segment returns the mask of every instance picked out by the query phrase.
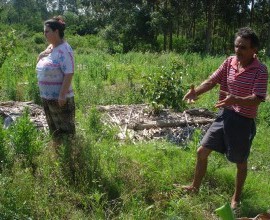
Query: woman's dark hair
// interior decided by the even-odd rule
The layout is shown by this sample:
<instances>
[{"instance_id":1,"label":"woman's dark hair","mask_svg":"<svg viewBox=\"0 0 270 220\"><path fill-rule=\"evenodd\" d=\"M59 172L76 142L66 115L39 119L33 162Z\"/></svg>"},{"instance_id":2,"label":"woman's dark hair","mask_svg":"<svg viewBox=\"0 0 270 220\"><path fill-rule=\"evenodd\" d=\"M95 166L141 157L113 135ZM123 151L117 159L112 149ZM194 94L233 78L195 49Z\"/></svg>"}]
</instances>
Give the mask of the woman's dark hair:
<instances>
[{"instance_id":1,"label":"woman's dark hair","mask_svg":"<svg viewBox=\"0 0 270 220\"><path fill-rule=\"evenodd\" d=\"M240 37L245 39L249 39L251 44L252 49L253 48L257 48L258 50L259 46L259 39L255 32L250 28L248 27L242 27L244 28L240 28L236 34L235 37Z\"/></svg>"},{"instance_id":2,"label":"woman's dark hair","mask_svg":"<svg viewBox=\"0 0 270 220\"><path fill-rule=\"evenodd\" d=\"M57 30L59 31L59 35L61 39L64 37L65 23L62 17L60 16L56 16L44 22L44 25L50 27L53 31Z\"/></svg>"}]
</instances>

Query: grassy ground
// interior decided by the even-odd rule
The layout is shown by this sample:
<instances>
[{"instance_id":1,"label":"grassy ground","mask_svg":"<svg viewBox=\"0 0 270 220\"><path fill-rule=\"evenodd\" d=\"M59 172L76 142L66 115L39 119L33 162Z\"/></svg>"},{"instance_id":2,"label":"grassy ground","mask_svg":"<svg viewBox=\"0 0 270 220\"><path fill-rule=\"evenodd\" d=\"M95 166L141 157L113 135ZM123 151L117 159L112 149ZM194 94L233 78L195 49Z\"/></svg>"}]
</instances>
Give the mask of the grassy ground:
<instances>
[{"instance_id":1,"label":"grassy ground","mask_svg":"<svg viewBox=\"0 0 270 220\"><path fill-rule=\"evenodd\" d=\"M164 141L143 142L135 144L128 141L120 143L115 137L117 129L104 126L100 121L101 116L93 107L99 104L122 104L141 103L146 101L140 92L143 75L160 71L164 66L177 65L182 77L185 92L191 83L197 84L220 65L224 57L205 57L195 54L168 54L134 53L109 55L101 50L87 50L87 54L81 53L76 54L76 73L74 77L74 85L76 96L76 110L77 136L73 143L66 143L59 149L54 149L50 143L50 137L46 134L32 133L32 129L26 118L12 129L0 131L0 154L1 158L0 183L0 219L179 219L192 220L217 219L213 211L230 200L234 186L235 166L227 161L221 154L213 153L209 159L208 171L199 194L195 195L188 195L173 187L174 183L189 184L193 176L196 152L201 137L200 131L196 131L191 140L183 146L177 145ZM257 121L258 127L250 158L249 172L242 198L242 215L251 217L268 210L270 198L269 177L270 166L268 159L270 155L268 148L270 127L269 101L262 104ZM1 100L33 100L39 102L35 71L35 53L26 56L23 52L6 60L1 69ZM217 89L200 98L197 103L189 107L204 107L214 111L213 107L217 94ZM20 145L26 137L33 151Z\"/></svg>"}]
</instances>

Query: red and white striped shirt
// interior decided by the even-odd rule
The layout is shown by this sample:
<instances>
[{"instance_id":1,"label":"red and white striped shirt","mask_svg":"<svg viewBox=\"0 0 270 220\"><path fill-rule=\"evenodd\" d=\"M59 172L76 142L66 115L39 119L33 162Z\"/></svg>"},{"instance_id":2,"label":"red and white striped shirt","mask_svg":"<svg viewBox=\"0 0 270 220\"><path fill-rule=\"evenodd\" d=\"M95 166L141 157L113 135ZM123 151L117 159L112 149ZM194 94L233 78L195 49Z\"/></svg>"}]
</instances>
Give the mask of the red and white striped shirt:
<instances>
[{"instance_id":1,"label":"red and white striped shirt","mask_svg":"<svg viewBox=\"0 0 270 220\"><path fill-rule=\"evenodd\" d=\"M240 97L244 97L249 96L253 94L265 100L266 97L268 76L267 67L261 63L259 61L256 57L253 62L238 72L238 61L236 56L231 56L225 60L223 64L209 77L215 83L220 84L220 89L229 93ZM256 118L258 106L231 105L231 106L226 107L233 110L243 116L250 118ZM225 99L225 96L220 93L219 100Z\"/></svg>"}]
</instances>

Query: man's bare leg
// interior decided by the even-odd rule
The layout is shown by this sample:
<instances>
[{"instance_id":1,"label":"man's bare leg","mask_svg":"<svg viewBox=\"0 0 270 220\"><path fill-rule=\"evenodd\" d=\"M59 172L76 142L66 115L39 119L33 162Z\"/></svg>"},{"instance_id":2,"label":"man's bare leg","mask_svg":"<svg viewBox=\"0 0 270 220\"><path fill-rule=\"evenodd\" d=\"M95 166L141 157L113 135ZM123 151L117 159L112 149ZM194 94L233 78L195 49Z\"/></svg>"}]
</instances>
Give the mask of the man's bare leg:
<instances>
[{"instance_id":1,"label":"man's bare leg","mask_svg":"<svg viewBox=\"0 0 270 220\"><path fill-rule=\"evenodd\" d=\"M240 199L240 198L242 191L247 175L247 162L243 162L245 163L237 163L237 172L235 182L235 189L231 202L231 208L235 209L239 205Z\"/></svg>"},{"instance_id":2,"label":"man's bare leg","mask_svg":"<svg viewBox=\"0 0 270 220\"><path fill-rule=\"evenodd\" d=\"M201 146L197 151L197 160L195 170L194 178L192 184L188 186L183 186L182 188L190 192L196 192L199 190L202 180L205 175L207 169L208 155L213 151L205 147Z\"/></svg>"}]
</instances>

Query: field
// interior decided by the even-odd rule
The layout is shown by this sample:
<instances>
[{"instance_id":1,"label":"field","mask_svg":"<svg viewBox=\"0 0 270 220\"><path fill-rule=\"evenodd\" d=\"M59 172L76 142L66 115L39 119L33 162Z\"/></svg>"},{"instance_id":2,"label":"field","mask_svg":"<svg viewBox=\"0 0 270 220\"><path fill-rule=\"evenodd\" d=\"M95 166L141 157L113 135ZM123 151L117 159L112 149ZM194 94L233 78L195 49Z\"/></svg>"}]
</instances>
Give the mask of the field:
<instances>
[{"instance_id":1,"label":"field","mask_svg":"<svg viewBox=\"0 0 270 220\"><path fill-rule=\"evenodd\" d=\"M73 82L76 104L76 125L77 131L76 140L64 144L56 151L51 144L51 137L46 133L37 131L29 121L28 111L8 129L0 128L0 219L166 219L203 220L217 219L214 210L230 201L234 187L235 165L228 162L222 155L215 153L210 156L208 170L199 195L188 195L173 187L173 183L188 184L192 179L197 147L201 138L201 132L197 129L188 142L178 145L165 141L153 141L133 143L129 140L120 143L116 136L118 127L108 127L101 123L101 114L96 110L97 105L149 103L156 112L164 106L173 108L179 111L194 107L202 107L214 111L218 111L214 107L217 97L217 88L201 97L195 104L187 105L180 100L191 84L197 85L220 65L226 56L211 56L186 53L182 54L170 53L130 52L126 54L109 54L95 37L84 38L76 36L67 39L75 50L76 68ZM242 198L242 216L253 217L269 209L270 194L269 163L270 104L268 100L260 106L257 122L257 135L254 141L249 162L249 171ZM37 54L45 47L44 42L38 42L40 35L26 40L11 54L5 59L0 70L0 101L17 100L15 101L33 101L40 105L35 68ZM270 60L264 58L269 70Z\"/></svg>"}]
</instances>

